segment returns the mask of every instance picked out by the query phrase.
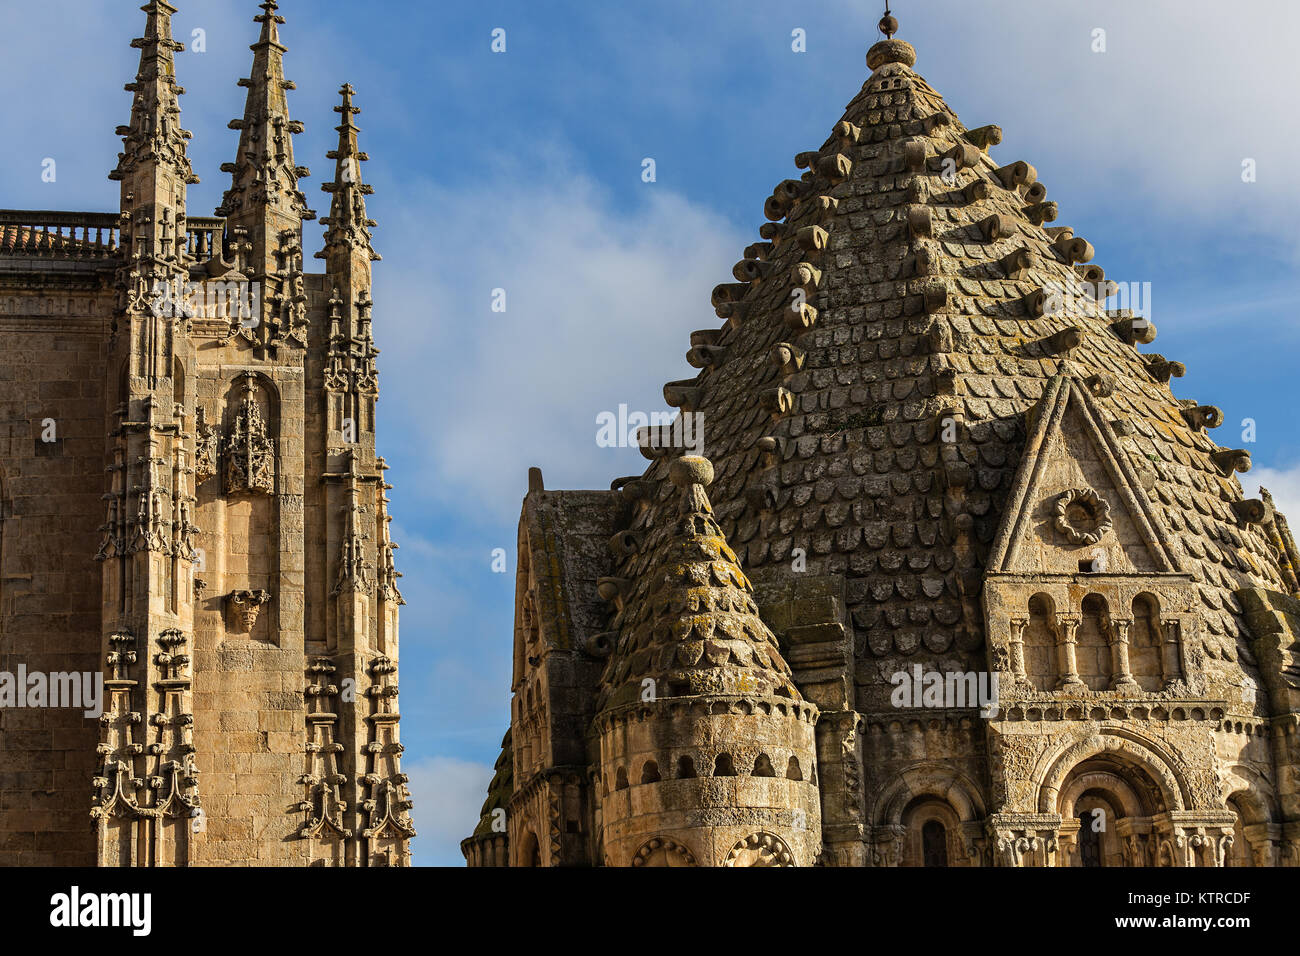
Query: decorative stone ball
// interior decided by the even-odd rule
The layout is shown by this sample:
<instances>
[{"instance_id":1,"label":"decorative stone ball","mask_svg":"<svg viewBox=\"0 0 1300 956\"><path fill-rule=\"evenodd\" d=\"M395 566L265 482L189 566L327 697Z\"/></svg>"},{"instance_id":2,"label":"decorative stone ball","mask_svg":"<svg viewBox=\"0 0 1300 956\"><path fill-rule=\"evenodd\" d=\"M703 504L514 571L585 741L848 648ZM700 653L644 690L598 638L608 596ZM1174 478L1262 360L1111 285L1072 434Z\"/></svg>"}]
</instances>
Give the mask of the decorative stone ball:
<instances>
[{"instance_id":1,"label":"decorative stone ball","mask_svg":"<svg viewBox=\"0 0 1300 956\"><path fill-rule=\"evenodd\" d=\"M670 478L678 487L685 488L695 485L707 486L712 483L714 476L714 470L711 463L707 458L700 456L683 456L674 460L670 468Z\"/></svg>"},{"instance_id":2,"label":"decorative stone ball","mask_svg":"<svg viewBox=\"0 0 1300 956\"><path fill-rule=\"evenodd\" d=\"M899 22L893 15L886 15L879 21L878 28L880 32L891 38L899 30Z\"/></svg>"},{"instance_id":3,"label":"decorative stone ball","mask_svg":"<svg viewBox=\"0 0 1300 956\"><path fill-rule=\"evenodd\" d=\"M869 50L867 56L867 67L873 71L888 63L901 63L909 67L913 66L916 61L916 51L910 44L905 41L894 39L888 39L877 42Z\"/></svg>"}]
</instances>

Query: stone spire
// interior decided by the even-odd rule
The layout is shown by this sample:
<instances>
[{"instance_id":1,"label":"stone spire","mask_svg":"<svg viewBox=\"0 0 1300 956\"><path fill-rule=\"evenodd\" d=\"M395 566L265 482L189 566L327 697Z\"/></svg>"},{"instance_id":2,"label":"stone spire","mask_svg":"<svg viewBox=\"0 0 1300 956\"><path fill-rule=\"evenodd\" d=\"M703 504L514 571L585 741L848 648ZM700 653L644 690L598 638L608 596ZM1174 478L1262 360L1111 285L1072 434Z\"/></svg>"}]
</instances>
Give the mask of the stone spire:
<instances>
[{"instance_id":1,"label":"stone spire","mask_svg":"<svg viewBox=\"0 0 1300 956\"><path fill-rule=\"evenodd\" d=\"M599 740L600 776L609 798L602 802L602 842L607 861L619 865L812 865L821 850L821 825L815 776L817 707L801 696L772 631L761 619L751 585L717 523L705 489L715 476L707 458L690 455L674 458L667 472L680 493L675 501L671 490L652 507L654 521L643 533L618 532L609 544L624 555L623 577L599 581L600 595L615 604L618 639L601 680L593 728ZM748 786L753 778L767 778L759 789Z\"/></svg>"},{"instance_id":2,"label":"stone spire","mask_svg":"<svg viewBox=\"0 0 1300 956\"><path fill-rule=\"evenodd\" d=\"M185 259L183 235L186 186L198 182L187 155L186 142L192 135L180 127L179 95L185 91L176 84L173 53L185 50L184 44L172 39L171 18L177 9L163 0L151 0L141 8L147 15L145 35L132 41L132 47L141 50L137 77L124 88L134 94L130 123L115 130L124 140L117 167L108 177L122 184L122 212L133 241L125 248L127 260L141 257L181 264Z\"/></svg>"},{"instance_id":3,"label":"stone spire","mask_svg":"<svg viewBox=\"0 0 1300 956\"><path fill-rule=\"evenodd\" d=\"M317 218L298 186L299 179L310 175L308 168L295 165L292 137L303 130L302 123L289 118L287 92L296 86L284 77L283 57L287 49L280 41L278 25L284 23L275 0L266 0L260 5L263 13L253 19L262 25L258 41L249 48L255 53L250 76L238 82L248 90L243 118L230 121L229 128L241 131L236 162L222 164L222 171L232 174L232 184L216 214L227 217L231 228L246 230L243 239L250 247L244 267L251 279L274 275L284 264L287 245L301 246L301 222Z\"/></svg>"},{"instance_id":4,"label":"stone spire","mask_svg":"<svg viewBox=\"0 0 1300 956\"><path fill-rule=\"evenodd\" d=\"M360 164L370 157L358 147L358 129L352 118L361 111L351 103L355 90L346 83L341 89L342 104L333 108L341 115L338 148L326 154L336 162L335 178L320 187L332 196L330 214L320 220L325 227L325 246L315 257L326 260L326 274L330 287L326 389L345 393L340 420L352 421L361 442L371 443L370 427L374 397L377 392L377 375L374 360L378 353L373 343L371 320L371 262L382 259L372 248L369 230L378 224L367 217L365 199L374 189L362 181Z\"/></svg>"},{"instance_id":5,"label":"stone spire","mask_svg":"<svg viewBox=\"0 0 1300 956\"><path fill-rule=\"evenodd\" d=\"M355 90L348 83L340 89L342 104L333 108L342 116L342 123L336 128L339 133L338 149L327 153L327 158L337 161L334 181L322 184L322 190L332 195L330 215L320 221L326 226L325 248L316 256L327 260L327 271L334 276L355 270L359 278L364 276L368 286L370 271L369 263L382 259L373 249L369 230L378 224L368 218L364 197L373 194L373 188L362 181L360 162L369 161L369 155L359 149L358 140L359 129L352 118L362 111L351 104Z\"/></svg>"}]
</instances>

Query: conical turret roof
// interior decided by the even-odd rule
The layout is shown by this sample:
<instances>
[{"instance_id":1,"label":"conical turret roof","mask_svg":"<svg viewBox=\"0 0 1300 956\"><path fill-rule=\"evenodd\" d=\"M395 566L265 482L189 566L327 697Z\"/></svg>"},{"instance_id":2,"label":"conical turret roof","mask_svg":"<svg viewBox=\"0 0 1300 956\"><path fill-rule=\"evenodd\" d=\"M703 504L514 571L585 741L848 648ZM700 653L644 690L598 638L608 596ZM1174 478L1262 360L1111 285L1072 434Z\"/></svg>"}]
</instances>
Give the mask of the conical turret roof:
<instances>
[{"instance_id":1,"label":"conical turret roof","mask_svg":"<svg viewBox=\"0 0 1300 956\"><path fill-rule=\"evenodd\" d=\"M675 460L670 470L669 496L653 508L659 513L644 534L621 532L611 544L628 556L622 568L627 577L602 579L601 592L619 608L614 621L618 636L601 682L599 705L606 709L645 699L647 686L655 698L724 694L800 698L774 636L758 615L751 586L716 521L704 488L713 478L712 466L706 459L690 456Z\"/></svg>"},{"instance_id":2,"label":"conical turret roof","mask_svg":"<svg viewBox=\"0 0 1300 956\"><path fill-rule=\"evenodd\" d=\"M1080 282L1106 285L1088 242L1052 224L1057 212L1031 165L989 156L1002 137L998 127L967 128L914 68L916 52L902 40L887 39L867 55L872 74L819 150L795 157L803 176L781 183L764 206L769 222L713 300L725 327L695 333L688 359L700 375L664 388L669 403L702 416L704 451L716 466L717 521L747 571L790 561L794 549L805 549L809 573L842 573L861 653L883 656L979 650L983 643L979 590L988 551L999 527L1025 439L1027 416L1062 366L1086 385L1138 474L1173 550L1196 582L1206 650L1212 659L1250 655L1236 589L1255 586L1290 592L1277 549L1247 507L1233 472L1249 468L1248 454L1220 448L1207 431L1223 419L1217 409L1174 397L1168 382L1183 366L1136 348L1154 339L1155 326L1127 312L1108 313ZM662 479L670 462L661 458L645 475L661 503L674 493ZM634 531L654 521L654 505L634 519Z\"/></svg>"},{"instance_id":3,"label":"conical turret roof","mask_svg":"<svg viewBox=\"0 0 1300 956\"><path fill-rule=\"evenodd\" d=\"M494 765L494 774L489 784L487 796L481 808L479 820L471 838L487 836L503 831L495 828L498 822L494 811L500 810L504 813L507 809L514 790L513 781L513 763L512 730L507 730L501 742L501 751Z\"/></svg>"}]
</instances>

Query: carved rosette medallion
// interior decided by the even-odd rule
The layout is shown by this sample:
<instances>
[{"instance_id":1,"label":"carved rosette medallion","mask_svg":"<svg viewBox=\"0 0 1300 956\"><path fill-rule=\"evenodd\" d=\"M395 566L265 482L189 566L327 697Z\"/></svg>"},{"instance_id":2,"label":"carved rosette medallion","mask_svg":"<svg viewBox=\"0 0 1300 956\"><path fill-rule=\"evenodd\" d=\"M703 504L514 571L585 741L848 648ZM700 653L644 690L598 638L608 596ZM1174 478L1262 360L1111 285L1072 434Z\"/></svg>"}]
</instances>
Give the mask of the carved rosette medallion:
<instances>
[{"instance_id":1,"label":"carved rosette medallion","mask_svg":"<svg viewBox=\"0 0 1300 956\"><path fill-rule=\"evenodd\" d=\"M1070 542L1079 545L1097 544L1112 528L1109 503L1092 489L1069 489L1057 498L1054 506L1055 526Z\"/></svg>"}]
</instances>

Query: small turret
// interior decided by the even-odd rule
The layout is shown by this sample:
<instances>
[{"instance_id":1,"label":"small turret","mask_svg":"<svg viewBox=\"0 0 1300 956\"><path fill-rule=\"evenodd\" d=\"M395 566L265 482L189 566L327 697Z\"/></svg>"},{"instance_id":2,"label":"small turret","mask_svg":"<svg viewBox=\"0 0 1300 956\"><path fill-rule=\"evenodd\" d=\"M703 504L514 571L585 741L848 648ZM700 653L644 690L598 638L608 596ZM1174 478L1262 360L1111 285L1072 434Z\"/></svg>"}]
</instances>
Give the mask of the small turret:
<instances>
[{"instance_id":1,"label":"small turret","mask_svg":"<svg viewBox=\"0 0 1300 956\"><path fill-rule=\"evenodd\" d=\"M674 515L671 500L640 546L625 559L622 578L606 579L602 590L616 602L619 639L602 679L597 719L604 854L608 865L813 865L821 849L819 798L815 778L814 726L818 708L802 699L774 636L759 615L750 584L717 523L705 491L714 474L708 459L686 455L671 463L670 478L682 490Z\"/></svg>"}]
</instances>

